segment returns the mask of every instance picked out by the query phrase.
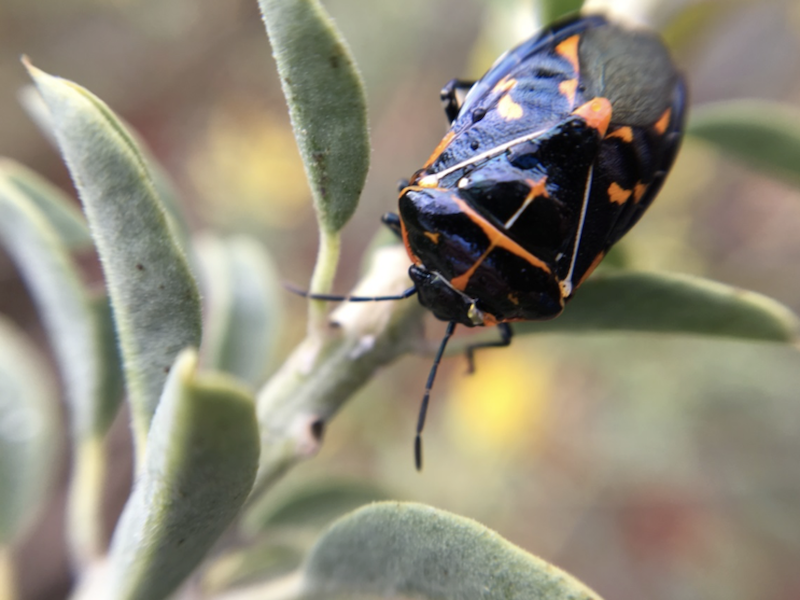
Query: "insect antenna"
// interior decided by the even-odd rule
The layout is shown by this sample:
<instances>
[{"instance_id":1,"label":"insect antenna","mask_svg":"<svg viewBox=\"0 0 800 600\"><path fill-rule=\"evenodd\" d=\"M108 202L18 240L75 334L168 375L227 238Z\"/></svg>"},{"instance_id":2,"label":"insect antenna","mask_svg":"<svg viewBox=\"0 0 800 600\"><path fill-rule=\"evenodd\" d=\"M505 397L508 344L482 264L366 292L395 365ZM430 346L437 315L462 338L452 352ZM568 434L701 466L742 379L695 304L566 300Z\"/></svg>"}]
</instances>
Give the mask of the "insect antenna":
<instances>
[{"instance_id":1,"label":"insect antenna","mask_svg":"<svg viewBox=\"0 0 800 600\"><path fill-rule=\"evenodd\" d=\"M421 434L424 427L431 390L435 379L438 367L444 353L446 346L454 331L456 326L456 322L451 320L448 325L436 355L428 377L419 413L414 448L416 470L421 471L422 467L422 443Z\"/></svg>"},{"instance_id":2,"label":"insect antenna","mask_svg":"<svg viewBox=\"0 0 800 600\"><path fill-rule=\"evenodd\" d=\"M283 285L286 290L299 296L313 300L317 300L337 302L365 302L388 301L395 301L405 299L410 297L416 293L417 289L413 286L407 289L400 294L383 296L358 296L344 295L322 294L316 294L299 288L290 283L284 282Z\"/></svg>"}]
</instances>

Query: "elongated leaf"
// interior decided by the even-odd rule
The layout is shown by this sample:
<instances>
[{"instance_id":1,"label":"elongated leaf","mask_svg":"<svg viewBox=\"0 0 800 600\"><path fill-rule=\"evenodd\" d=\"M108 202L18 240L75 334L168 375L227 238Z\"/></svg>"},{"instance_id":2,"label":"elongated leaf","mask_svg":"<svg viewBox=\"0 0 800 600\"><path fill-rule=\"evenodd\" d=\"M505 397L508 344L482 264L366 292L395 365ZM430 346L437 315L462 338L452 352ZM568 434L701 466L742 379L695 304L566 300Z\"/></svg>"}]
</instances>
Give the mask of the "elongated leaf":
<instances>
[{"instance_id":1,"label":"elongated leaf","mask_svg":"<svg viewBox=\"0 0 800 600\"><path fill-rule=\"evenodd\" d=\"M0 177L0 243L4 244L17 264L37 304L55 351L65 385L73 435L78 439L104 433L115 413L120 399L118 357L111 329L107 298L96 300L90 297L81 280L77 267L70 256L62 238L46 217L59 211L39 208L45 196L32 197L9 183L8 179Z\"/></svg>"},{"instance_id":2,"label":"elongated leaf","mask_svg":"<svg viewBox=\"0 0 800 600\"><path fill-rule=\"evenodd\" d=\"M318 0L258 0L275 57L294 132L310 184L321 228L331 233L340 230L354 212L365 181L369 160L369 143L366 118L366 102L362 82L350 52L340 34Z\"/></svg>"},{"instance_id":3,"label":"elongated leaf","mask_svg":"<svg viewBox=\"0 0 800 600\"><path fill-rule=\"evenodd\" d=\"M227 553L218 558L204 570L202 588L212 597L217 598L216 592L245 585L252 582L264 581L278 577L294 571L302 562L305 553L296 546L276 543L265 536L265 541L257 541L250 543L245 548ZM258 594L254 598L269 597Z\"/></svg>"},{"instance_id":4,"label":"elongated leaf","mask_svg":"<svg viewBox=\"0 0 800 600\"><path fill-rule=\"evenodd\" d=\"M208 368L230 373L255 387L263 384L280 328L282 314L280 300L282 293L272 261L265 248L253 239L242 236L223 239L207 234L197 239L195 246L202 274L206 311L206 324L203 351L204 365Z\"/></svg>"},{"instance_id":5,"label":"elongated leaf","mask_svg":"<svg viewBox=\"0 0 800 600\"><path fill-rule=\"evenodd\" d=\"M134 142L107 106L86 90L75 84L27 66L50 112L55 133L82 200L103 265L121 348L139 455L170 366L181 347L200 345L201 319L199 294L185 257L172 233L165 211L158 198L146 166Z\"/></svg>"},{"instance_id":6,"label":"elongated leaf","mask_svg":"<svg viewBox=\"0 0 800 600\"><path fill-rule=\"evenodd\" d=\"M76 251L88 250L93 247L93 243L86 220L74 202L60 189L53 185L33 171L10 159L0 158L0 177L26 197L39 209L54 228L63 243L69 250Z\"/></svg>"},{"instance_id":7,"label":"elongated leaf","mask_svg":"<svg viewBox=\"0 0 800 600\"><path fill-rule=\"evenodd\" d=\"M267 495L262 502L256 503L247 513L242 523L242 529L251 535L272 527L301 527L320 528L346 513L370 502L389 499L389 495L377 486L358 481L327 481L312 485L308 485L277 498Z\"/></svg>"},{"instance_id":8,"label":"elongated leaf","mask_svg":"<svg viewBox=\"0 0 800 600\"><path fill-rule=\"evenodd\" d=\"M143 469L124 511L114 536L111 549L109 587L104 598L158 600L170 594L199 563L207 551L230 523L245 501L254 481L259 453L259 444L253 398L235 383L221 375L196 375L197 354L192 349L180 354L172 370L150 429Z\"/></svg>"},{"instance_id":9,"label":"elongated leaf","mask_svg":"<svg viewBox=\"0 0 800 600\"><path fill-rule=\"evenodd\" d=\"M687 132L691 135L710 143L720 151L742 161L747 165L780 177L794 185L800 185L800 111L793 107L773 102L754 100L737 100L705 104L693 109Z\"/></svg>"},{"instance_id":10,"label":"elongated leaf","mask_svg":"<svg viewBox=\"0 0 800 600\"><path fill-rule=\"evenodd\" d=\"M515 324L515 331L522 333L576 332L604 330L618 330L705 335L780 342L793 342L798 334L798 318L788 309L776 301L759 294L693 276L661 273L642 273L626 271L594 276L582 285L561 316L551 321Z\"/></svg>"},{"instance_id":11,"label":"elongated leaf","mask_svg":"<svg viewBox=\"0 0 800 600\"><path fill-rule=\"evenodd\" d=\"M542 22L546 25L571 13L577 12L583 4L583 0L540 0L539 4L542 17Z\"/></svg>"},{"instance_id":12,"label":"elongated leaf","mask_svg":"<svg viewBox=\"0 0 800 600\"><path fill-rule=\"evenodd\" d=\"M187 255L191 252L188 227L181 211L180 202L175 185L166 170L155 158L138 134L124 121L119 119L122 128L133 141L149 170L156 193L167 213L170 226L182 249ZM58 141L55 136L51 114L40 93L34 85L26 85L19 91L18 98L22 106L43 134L53 145L58 146Z\"/></svg>"},{"instance_id":13,"label":"elongated leaf","mask_svg":"<svg viewBox=\"0 0 800 600\"><path fill-rule=\"evenodd\" d=\"M47 371L46 363L32 344L18 329L0 316L0 550L20 536L31 523L42 504L47 498L47 490L53 481L58 435L58 406L53 383Z\"/></svg>"},{"instance_id":14,"label":"elongated leaf","mask_svg":"<svg viewBox=\"0 0 800 600\"><path fill-rule=\"evenodd\" d=\"M598 599L597 595L574 578L539 558L525 552L477 522L426 506L410 503L378 503L358 510L336 522L311 551L304 568L304 592L311 597L362 593L383 594L389 598L401 595L434 599L472 598L514 600L532 599L563 600Z\"/></svg>"}]
</instances>

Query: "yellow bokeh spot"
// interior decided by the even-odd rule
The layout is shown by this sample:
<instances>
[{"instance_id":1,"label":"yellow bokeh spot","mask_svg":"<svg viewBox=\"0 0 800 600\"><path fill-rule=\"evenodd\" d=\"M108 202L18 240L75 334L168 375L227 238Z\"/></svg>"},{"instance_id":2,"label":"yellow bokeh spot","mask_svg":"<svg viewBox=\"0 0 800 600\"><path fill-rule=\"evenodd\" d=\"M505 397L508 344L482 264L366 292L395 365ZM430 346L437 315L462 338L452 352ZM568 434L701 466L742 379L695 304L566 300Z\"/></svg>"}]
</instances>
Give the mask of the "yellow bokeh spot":
<instances>
[{"instance_id":1,"label":"yellow bokeh spot","mask_svg":"<svg viewBox=\"0 0 800 600\"><path fill-rule=\"evenodd\" d=\"M532 350L519 346L511 349L488 349L476 352L476 372L471 375L456 375L448 396L447 425L455 443L466 453L514 454L522 450L535 450L540 440L552 391L552 364Z\"/></svg>"},{"instance_id":2,"label":"yellow bokeh spot","mask_svg":"<svg viewBox=\"0 0 800 600\"><path fill-rule=\"evenodd\" d=\"M311 210L310 194L303 167L289 123L257 107L235 103L219 107L211 114L205 131L188 162L188 170L207 216L213 223L231 226L258 223L268 227L292 228Z\"/></svg>"}]
</instances>

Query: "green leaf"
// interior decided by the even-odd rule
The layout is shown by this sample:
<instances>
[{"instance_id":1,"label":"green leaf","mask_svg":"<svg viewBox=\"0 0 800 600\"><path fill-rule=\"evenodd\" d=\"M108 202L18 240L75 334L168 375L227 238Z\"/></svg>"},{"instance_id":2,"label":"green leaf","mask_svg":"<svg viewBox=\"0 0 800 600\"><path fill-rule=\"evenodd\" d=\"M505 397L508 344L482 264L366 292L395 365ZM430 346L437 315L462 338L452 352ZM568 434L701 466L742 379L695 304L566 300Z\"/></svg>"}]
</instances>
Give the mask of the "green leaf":
<instances>
[{"instance_id":1,"label":"green leaf","mask_svg":"<svg viewBox=\"0 0 800 600\"><path fill-rule=\"evenodd\" d=\"M174 236L144 161L134 141L108 107L85 89L69 81L49 75L29 65L29 70L49 110L56 136L81 198L103 266L122 353L128 394L131 405L138 456L142 455L146 435L170 366L181 348L199 345L201 333L201 311L199 294L184 254Z\"/></svg>"},{"instance_id":2,"label":"green leaf","mask_svg":"<svg viewBox=\"0 0 800 600\"><path fill-rule=\"evenodd\" d=\"M36 302L52 343L65 386L71 427L73 466L69 487L67 530L72 562L77 565L86 565L104 551L106 537L102 529L102 511L103 481L99 475L104 471L106 457L103 446L103 438L117 411L122 394L120 361L108 298L103 294L95 297L89 294L81 280L78 268L69 253L68 242L81 238L81 227L88 234L88 229L81 217L68 210L63 195L55 193L29 172L6 164L0 167L0 242L5 244L17 264Z\"/></svg>"},{"instance_id":3,"label":"green leaf","mask_svg":"<svg viewBox=\"0 0 800 600\"><path fill-rule=\"evenodd\" d=\"M58 404L53 383L50 378L45 361L33 344L9 321L0 316L0 550L20 537L31 524L44 501L48 499L48 489L54 482L58 433Z\"/></svg>"},{"instance_id":4,"label":"green leaf","mask_svg":"<svg viewBox=\"0 0 800 600\"><path fill-rule=\"evenodd\" d=\"M400 595L435 599L450 598L579 600L598 599L597 595L566 573L515 546L492 531L474 521L419 504L407 503L378 503L361 509L337 521L311 551L304 568L303 588L306 596L359 593L384 594L389 598Z\"/></svg>"},{"instance_id":5,"label":"green leaf","mask_svg":"<svg viewBox=\"0 0 800 600\"><path fill-rule=\"evenodd\" d=\"M242 523L242 529L252 534L274 527L304 527L321 528L346 513L370 502L389 499L389 495L377 486L362 481L325 481L293 490L279 498L268 495L248 511Z\"/></svg>"},{"instance_id":6,"label":"green leaf","mask_svg":"<svg viewBox=\"0 0 800 600\"><path fill-rule=\"evenodd\" d=\"M248 544L245 548L224 554L212 562L204 571L202 579L202 589L211 597L217 597L216 593L228 589L279 577L297 569L302 562L304 554L296 545L276 544L272 539Z\"/></svg>"},{"instance_id":7,"label":"green leaf","mask_svg":"<svg viewBox=\"0 0 800 600\"><path fill-rule=\"evenodd\" d=\"M604 330L609 331L619 330L704 335L779 342L794 342L798 333L798 318L786 307L774 300L759 294L697 277L676 274L635 272L626 271L595 275L583 284L562 315L552 321L515 323L515 332L523 333L579 332Z\"/></svg>"},{"instance_id":8,"label":"green leaf","mask_svg":"<svg viewBox=\"0 0 800 600\"><path fill-rule=\"evenodd\" d=\"M37 304L55 352L65 385L73 436L77 440L104 433L116 413L121 394L119 384L119 361L106 297L95 299L89 296L76 265L69 254L63 238L46 216L59 213L52 202L42 211L42 202L53 198L46 196L31 196L0 174L0 240L16 263Z\"/></svg>"},{"instance_id":9,"label":"green leaf","mask_svg":"<svg viewBox=\"0 0 800 600\"><path fill-rule=\"evenodd\" d=\"M169 224L182 249L190 257L189 230L181 211L180 202L175 185L166 170L154 157L147 146L134 129L129 126L125 121L116 117L124 130L137 148L144 162L148 167L156 193L168 215ZM53 145L58 146L58 142L54 133L55 128L48 108L37 88L33 85L27 85L20 90L18 97L21 105L43 134Z\"/></svg>"},{"instance_id":10,"label":"green leaf","mask_svg":"<svg viewBox=\"0 0 800 600\"><path fill-rule=\"evenodd\" d=\"M282 316L280 297L282 291L271 258L264 247L252 238L241 236L225 239L206 234L196 239L195 248L200 266L206 309L203 363L207 368L228 372L255 387L262 384L279 335Z\"/></svg>"},{"instance_id":11,"label":"green leaf","mask_svg":"<svg viewBox=\"0 0 800 600\"><path fill-rule=\"evenodd\" d=\"M694 108L686 132L711 144L720 151L742 161L747 165L779 177L796 186L800 184L800 111L785 104L758 100L736 100L705 104Z\"/></svg>"},{"instance_id":12,"label":"green leaf","mask_svg":"<svg viewBox=\"0 0 800 600\"><path fill-rule=\"evenodd\" d=\"M539 0L540 13L544 24L549 24L569 14L579 11L583 4L583 0Z\"/></svg>"},{"instance_id":13,"label":"green leaf","mask_svg":"<svg viewBox=\"0 0 800 600\"><path fill-rule=\"evenodd\" d=\"M93 243L88 226L82 213L72 199L60 189L26 167L10 159L0 158L0 178L5 180L8 184L14 187L40 210L53 227L64 245L71 251L81 251L93 248Z\"/></svg>"},{"instance_id":14,"label":"green leaf","mask_svg":"<svg viewBox=\"0 0 800 600\"><path fill-rule=\"evenodd\" d=\"M366 113L366 100L362 82L349 49L318 0L258 0L276 61L293 128L309 181L321 229L331 233L339 231L353 214L365 181L369 160L369 144Z\"/></svg>"},{"instance_id":15,"label":"green leaf","mask_svg":"<svg viewBox=\"0 0 800 600\"><path fill-rule=\"evenodd\" d=\"M143 468L122 515L113 539L110 554L108 589L103 598L133 600L158 600L167 596L187 577L234 518L246 499L254 481L259 453L259 444L253 399L246 391L225 376L217 374L196 376L197 355L194 350L186 350L180 354L172 369L150 429Z\"/></svg>"}]
</instances>

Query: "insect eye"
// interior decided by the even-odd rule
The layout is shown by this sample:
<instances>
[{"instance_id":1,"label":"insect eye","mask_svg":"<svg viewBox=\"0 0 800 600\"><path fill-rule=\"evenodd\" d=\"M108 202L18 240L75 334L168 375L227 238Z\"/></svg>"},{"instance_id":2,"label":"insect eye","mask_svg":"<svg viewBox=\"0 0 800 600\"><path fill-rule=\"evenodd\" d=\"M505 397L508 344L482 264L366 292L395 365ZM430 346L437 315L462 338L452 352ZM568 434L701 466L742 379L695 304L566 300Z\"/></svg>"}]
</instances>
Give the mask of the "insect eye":
<instances>
[{"instance_id":1,"label":"insect eye","mask_svg":"<svg viewBox=\"0 0 800 600\"><path fill-rule=\"evenodd\" d=\"M556 77L560 75L560 73L550 69L544 68L539 68L534 72L534 77L539 78L552 78Z\"/></svg>"}]
</instances>

